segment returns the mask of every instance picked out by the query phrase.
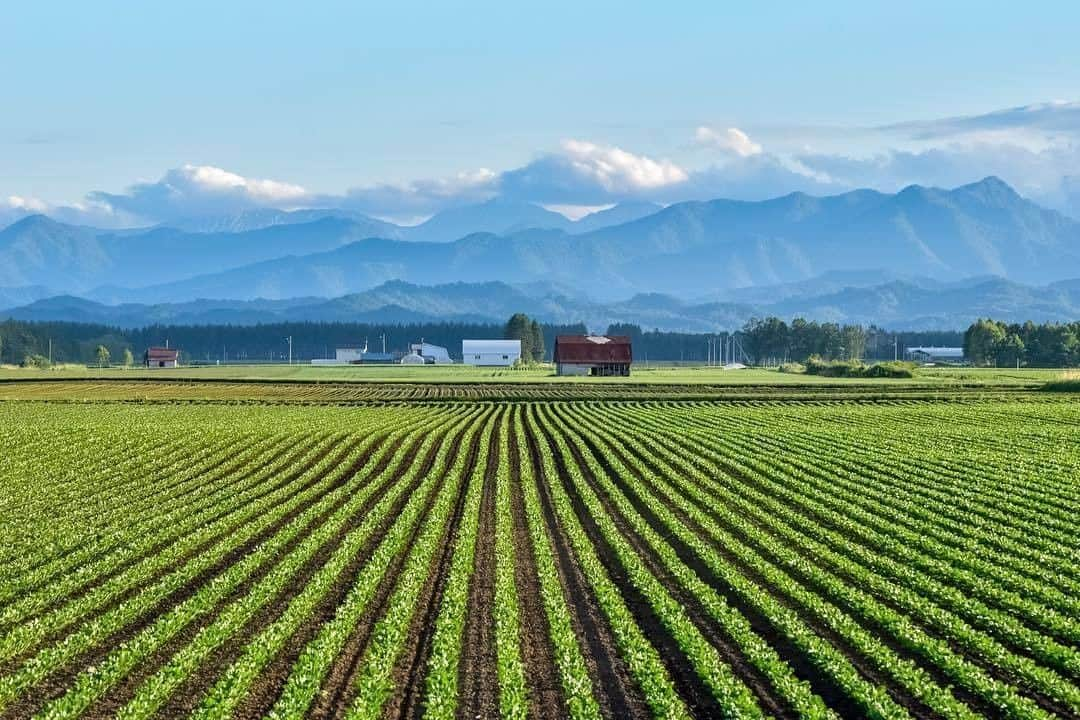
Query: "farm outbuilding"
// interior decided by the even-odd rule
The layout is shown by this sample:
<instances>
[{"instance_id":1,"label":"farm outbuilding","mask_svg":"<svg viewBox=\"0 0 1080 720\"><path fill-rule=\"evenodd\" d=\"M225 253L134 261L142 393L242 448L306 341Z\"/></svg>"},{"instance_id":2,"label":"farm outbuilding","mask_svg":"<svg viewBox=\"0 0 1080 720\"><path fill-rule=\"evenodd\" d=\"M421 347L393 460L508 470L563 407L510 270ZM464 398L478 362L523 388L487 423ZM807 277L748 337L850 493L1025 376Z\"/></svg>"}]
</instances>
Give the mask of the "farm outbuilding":
<instances>
[{"instance_id":1,"label":"farm outbuilding","mask_svg":"<svg viewBox=\"0 0 1080 720\"><path fill-rule=\"evenodd\" d=\"M158 347L151 347L146 350L144 354L144 365L148 368L174 368L179 366L179 352L176 348Z\"/></svg>"},{"instance_id":2,"label":"farm outbuilding","mask_svg":"<svg viewBox=\"0 0 1080 720\"><path fill-rule=\"evenodd\" d=\"M964 351L962 347L945 347L929 346L927 347L912 347L907 349L906 354L913 361L925 363L962 363L965 359Z\"/></svg>"},{"instance_id":3,"label":"farm outbuilding","mask_svg":"<svg viewBox=\"0 0 1080 720\"><path fill-rule=\"evenodd\" d=\"M517 339L507 340L503 339L493 340L473 340L467 339L462 341L462 355L464 364L479 366L511 366L521 358L521 341Z\"/></svg>"},{"instance_id":4,"label":"farm outbuilding","mask_svg":"<svg viewBox=\"0 0 1080 720\"><path fill-rule=\"evenodd\" d=\"M632 348L629 336L561 335L556 338L553 360L557 364L557 375L606 376L629 376L632 362Z\"/></svg>"},{"instance_id":5,"label":"farm outbuilding","mask_svg":"<svg viewBox=\"0 0 1080 720\"><path fill-rule=\"evenodd\" d=\"M448 364L453 363L446 348L422 341L419 343L414 343L410 344L410 353L421 357L426 364ZM409 357L407 354L402 362Z\"/></svg>"}]
</instances>

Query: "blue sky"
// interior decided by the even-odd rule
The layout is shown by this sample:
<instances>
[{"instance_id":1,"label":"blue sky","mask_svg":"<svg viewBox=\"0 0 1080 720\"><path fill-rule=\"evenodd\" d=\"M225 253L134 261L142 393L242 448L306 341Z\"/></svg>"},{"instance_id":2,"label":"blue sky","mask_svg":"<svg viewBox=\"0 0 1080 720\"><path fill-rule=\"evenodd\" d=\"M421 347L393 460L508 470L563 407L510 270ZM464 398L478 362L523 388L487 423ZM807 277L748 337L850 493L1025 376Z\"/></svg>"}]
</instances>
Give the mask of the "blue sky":
<instances>
[{"instance_id":1,"label":"blue sky","mask_svg":"<svg viewBox=\"0 0 1080 720\"><path fill-rule=\"evenodd\" d=\"M995 172L1039 201L1070 211L1080 195L1068 169L1076 166L1080 107L1043 103L1080 101L1080 5L1073 3L754 3L747 7L713 3L353 3L191 2L166 4L21 2L4 7L0 67L5 68L0 126L0 209L46 209L93 218L104 206L118 224L249 205L341 204L382 216L419 218L445 206L500 195L552 205L598 206L630 198L666 202L718 194L750 198L798 190L829 192L867 184L888 190L906 182L951 183ZM989 113L1034 105L1025 112L979 119ZM938 120L972 116L964 128ZM172 204L160 205L166 183Z\"/></svg>"}]
</instances>

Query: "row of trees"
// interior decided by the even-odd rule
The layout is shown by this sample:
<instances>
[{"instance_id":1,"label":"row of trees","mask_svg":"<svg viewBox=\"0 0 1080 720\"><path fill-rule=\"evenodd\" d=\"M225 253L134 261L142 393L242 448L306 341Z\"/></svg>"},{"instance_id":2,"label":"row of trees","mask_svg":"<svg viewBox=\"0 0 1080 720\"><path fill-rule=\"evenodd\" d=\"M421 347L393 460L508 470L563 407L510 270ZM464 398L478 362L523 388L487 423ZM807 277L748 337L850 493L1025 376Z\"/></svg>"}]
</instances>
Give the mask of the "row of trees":
<instances>
[{"instance_id":1,"label":"row of trees","mask_svg":"<svg viewBox=\"0 0 1080 720\"><path fill-rule=\"evenodd\" d=\"M139 328L120 328L84 323L0 320L0 364L21 364L28 355L48 358L51 342L53 362L61 363L99 364L98 347L103 346L108 352L111 363L123 358L126 349L139 359L146 348L166 344L180 349L185 363L280 361L287 357L288 345L283 338L292 337L294 360L305 362L314 358L332 357L335 348L367 342L372 349L381 350L384 336L387 350L402 349L420 339L446 347L452 355L459 353L464 338L494 338L504 336L505 325L496 323L449 322L384 324L332 322L287 322L252 325L155 325ZM526 345L541 360L548 356L557 334L586 334L585 324L540 324L540 337Z\"/></svg>"},{"instance_id":2,"label":"row of trees","mask_svg":"<svg viewBox=\"0 0 1080 720\"><path fill-rule=\"evenodd\" d=\"M542 324L524 315L515 315L504 325L477 323L432 323L388 325L357 323L279 323L249 326L153 326L131 330L83 323L0 321L0 363L21 364L30 356L48 362L50 346L52 360L59 363L104 364L132 353L136 359L147 347L169 343L182 350L186 362L246 362L284 359L288 350L283 338L293 336L295 358L301 361L332 355L334 347L369 340L371 346L378 349L385 334L387 349L401 348L420 337L456 352L463 338L508 337L522 340L523 357L536 362L549 358L556 334L587 334L585 324ZM978 365L1015 366L1017 360L1026 365L1047 367L1080 366L1080 324L1011 324L982 319L965 331L893 332L870 326L819 323L798 318L789 323L774 317L750 321L734 336L752 362L804 361L814 355L829 359L891 359L913 346L964 346L969 360ZM636 361L668 361L705 362L710 349L728 341L732 333L692 333L645 330L634 324L612 324L607 329L607 334L631 336ZM98 349L103 348L108 352L103 358Z\"/></svg>"},{"instance_id":3,"label":"row of trees","mask_svg":"<svg viewBox=\"0 0 1080 720\"><path fill-rule=\"evenodd\" d=\"M742 328L741 341L743 349L756 363L802 362L813 356L834 360L859 360L865 357L869 338L876 328L867 329L860 325L840 325L836 323L820 323L797 317L789 324L776 316L762 319L752 319Z\"/></svg>"},{"instance_id":4,"label":"row of trees","mask_svg":"<svg viewBox=\"0 0 1080 720\"><path fill-rule=\"evenodd\" d=\"M1020 365L1039 367L1071 367L1080 365L1080 322L1036 324L1030 321L1022 324L1008 324L990 319L980 319L971 325L965 333L963 343L966 358L974 365L983 366L1014 367Z\"/></svg>"}]
</instances>

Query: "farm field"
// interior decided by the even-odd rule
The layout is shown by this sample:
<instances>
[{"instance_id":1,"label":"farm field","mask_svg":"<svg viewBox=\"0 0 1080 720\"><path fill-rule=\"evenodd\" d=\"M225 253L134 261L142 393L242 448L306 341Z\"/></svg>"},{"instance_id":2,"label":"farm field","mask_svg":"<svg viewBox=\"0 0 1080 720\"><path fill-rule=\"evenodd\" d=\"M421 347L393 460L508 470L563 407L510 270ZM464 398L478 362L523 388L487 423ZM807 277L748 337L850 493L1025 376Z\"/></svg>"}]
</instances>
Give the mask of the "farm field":
<instances>
[{"instance_id":1,"label":"farm field","mask_svg":"<svg viewBox=\"0 0 1080 720\"><path fill-rule=\"evenodd\" d=\"M1080 717L1080 403L1066 394L1023 392L1018 386L951 390L894 384L790 389L630 385L118 382L89 379L0 385L0 718L124 717L571 718L718 717L1035 718Z\"/></svg>"}]
</instances>

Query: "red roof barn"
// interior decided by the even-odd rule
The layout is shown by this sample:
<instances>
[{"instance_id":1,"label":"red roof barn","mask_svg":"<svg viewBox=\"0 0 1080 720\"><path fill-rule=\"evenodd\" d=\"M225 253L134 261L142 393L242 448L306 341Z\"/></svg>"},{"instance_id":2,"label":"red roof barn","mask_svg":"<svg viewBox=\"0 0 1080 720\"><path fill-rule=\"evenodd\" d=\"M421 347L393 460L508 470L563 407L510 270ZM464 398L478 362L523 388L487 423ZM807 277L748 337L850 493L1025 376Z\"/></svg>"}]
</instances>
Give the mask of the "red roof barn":
<instances>
[{"instance_id":1,"label":"red roof barn","mask_svg":"<svg viewBox=\"0 0 1080 720\"><path fill-rule=\"evenodd\" d=\"M179 353L178 349L159 347L151 347L146 350L144 354L144 363L146 367L159 368L173 368L178 367Z\"/></svg>"},{"instance_id":2,"label":"red roof barn","mask_svg":"<svg viewBox=\"0 0 1080 720\"><path fill-rule=\"evenodd\" d=\"M599 336L561 335L556 338L553 358L559 375L624 376L629 376L632 359L632 348L629 336Z\"/></svg>"}]
</instances>

